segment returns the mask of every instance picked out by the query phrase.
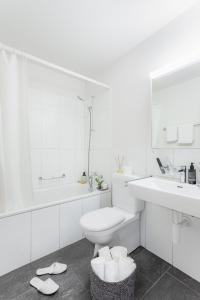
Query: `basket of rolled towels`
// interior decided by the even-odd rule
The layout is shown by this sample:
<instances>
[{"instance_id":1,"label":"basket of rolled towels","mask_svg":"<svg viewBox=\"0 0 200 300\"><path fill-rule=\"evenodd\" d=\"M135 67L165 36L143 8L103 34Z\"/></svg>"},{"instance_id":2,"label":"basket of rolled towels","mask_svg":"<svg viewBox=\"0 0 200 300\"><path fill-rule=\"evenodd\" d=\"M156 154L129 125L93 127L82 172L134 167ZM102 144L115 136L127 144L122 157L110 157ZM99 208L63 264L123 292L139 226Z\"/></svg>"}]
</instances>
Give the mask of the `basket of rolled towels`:
<instances>
[{"instance_id":1,"label":"basket of rolled towels","mask_svg":"<svg viewBox=\"0 0 200 300\"><path fill-rule=\"evenodd\" d=\"M133 259L127 255L127 250L125 247L117 246L110 249L107 245L98 251L98 257L91 259L90 282L90 287L91 295L93 300L125 300L134 299L134 293L136 270L136 265Z\"/></svg>"}]
</instances>

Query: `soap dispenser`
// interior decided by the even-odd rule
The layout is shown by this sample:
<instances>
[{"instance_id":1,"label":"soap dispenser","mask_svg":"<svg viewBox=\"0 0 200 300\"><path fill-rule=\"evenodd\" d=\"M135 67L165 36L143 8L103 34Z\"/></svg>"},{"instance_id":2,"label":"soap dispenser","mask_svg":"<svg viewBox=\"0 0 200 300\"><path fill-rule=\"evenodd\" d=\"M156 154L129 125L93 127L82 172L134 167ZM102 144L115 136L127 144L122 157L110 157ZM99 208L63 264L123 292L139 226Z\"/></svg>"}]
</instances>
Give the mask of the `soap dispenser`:
<instances>
[{"instance_id":1,"label":"soap dispenser","mask_svg":"<svg viewBox=\"0 0 200 300\"><path fill-rule=\"evenodd\" d=\"M196 184L196 171L194 167L194 163L191 163L190 167L188 171L188 183L191 184Z\"/></svg>"}]
</instances>

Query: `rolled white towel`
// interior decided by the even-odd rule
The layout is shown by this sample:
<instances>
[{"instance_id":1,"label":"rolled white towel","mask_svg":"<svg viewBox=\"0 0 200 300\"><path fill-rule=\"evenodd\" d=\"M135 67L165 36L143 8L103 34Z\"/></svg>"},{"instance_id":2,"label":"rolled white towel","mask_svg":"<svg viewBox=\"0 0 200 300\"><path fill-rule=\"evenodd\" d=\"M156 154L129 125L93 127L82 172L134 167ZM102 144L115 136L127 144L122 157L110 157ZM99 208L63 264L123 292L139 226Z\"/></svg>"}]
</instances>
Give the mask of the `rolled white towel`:
<instances>
[{"instance_id":1,"label":"rolled white towel","mask_svg":"<svg viewBox=\"0 0 200 300\"><path fill-rule=\"evenodd\" d=\"M120 246L116 246L110 249L110 251L111 255L114 260L117 260L121 257L127 257L127 248Z\"/></svg>"},{"instance_id":2,"label":"rolled white towel","mask_svg":"<svg viewBox=\"0 0 200 300\"><path fill-rule=\"evenodd\" d=\"M104 273L105 263L105 259L102 257L98 257L91 260L91 265L92 269L97 276L102 280L104 280Z\"/></svg>"},{"instance_id":3,"label":"rolled white towel","mask_svg":"<svg viewBox=\"0 0 200 300\"><path fill-rule=\"evenodd\" d=\"M129 276L130 276L132 272L136 269L136 264L135 264L133 259L129 257L120 257L118 262L119 274L119 280L121 281L125 279Z\"/></svg>"},{"instance_id":4,"label":"rolled white towel","mask_svg":"<svg viewBox=\"0 0 200 300\"><path fill-rule=\"evenodd\" d=\"M115 282L119 281L119 273L118 262L114 261L115 260L105 261L104 281L109 282Z\"/></svg>"},{"instance_id":5,"label":"rolled white towel","mask_svg":"<svg viewBox=\"0 0 200 300\"><path fill-rule=\"evenodd\" d=\"M99 256L100 257L102 257L106 260L104 261L108 261L112 260L112 259L109 247L107 246L104 247L98 250Z\"/></svg>"}]
</instances>

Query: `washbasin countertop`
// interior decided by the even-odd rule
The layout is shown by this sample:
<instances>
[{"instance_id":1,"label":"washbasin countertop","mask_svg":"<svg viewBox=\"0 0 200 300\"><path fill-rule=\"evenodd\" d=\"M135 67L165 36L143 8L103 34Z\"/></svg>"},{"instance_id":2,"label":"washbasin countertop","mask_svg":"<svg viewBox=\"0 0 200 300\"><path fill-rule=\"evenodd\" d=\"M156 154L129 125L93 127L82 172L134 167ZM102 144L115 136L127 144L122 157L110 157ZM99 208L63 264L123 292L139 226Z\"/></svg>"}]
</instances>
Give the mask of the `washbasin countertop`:
<instances>
[{"instance_id":1,"label":"washbasin countertop","mask_svg":"<svg viewBox=\"0 0 200 300\"><path fill-rule=\"evenodd\" d=\"M181 183L174 181L157 177L150 177L128 183L129 189L129 194L139 199L166 207L170 209L176 210L193 216L200 217L200 189L197 185L193 185L185 183Z\"/></svg>"},{"instance_id":2,"label":"washbasin countertop","mask_svg":"<svg viewBox=\"0 0 200 300\"><path fill-rule=\"evenodd\" d=\"M174 181L162 178L156 177L149 177L138 181L133 183L139 186L144 186L148 189L155 189L168 193L173 193L187 197L197 197L200 201L200 187L196 185L192 185L187 183L181 183Z\"/></svg>"}]
</instances>

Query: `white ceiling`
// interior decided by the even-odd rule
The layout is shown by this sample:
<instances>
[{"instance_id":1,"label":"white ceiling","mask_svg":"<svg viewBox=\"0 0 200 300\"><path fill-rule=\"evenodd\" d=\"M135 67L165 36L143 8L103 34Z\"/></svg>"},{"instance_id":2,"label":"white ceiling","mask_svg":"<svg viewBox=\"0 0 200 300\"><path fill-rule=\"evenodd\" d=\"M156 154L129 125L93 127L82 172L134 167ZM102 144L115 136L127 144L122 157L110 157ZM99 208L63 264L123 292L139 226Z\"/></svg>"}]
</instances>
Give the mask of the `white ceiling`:
<instances>
[{"instance_id":1,"label":"white ceiling","mask_svg":"<svg viewBox=\"0 0 200 300\"><path fill-rule=\"evenodd\" d=\"M19 49L67 68L88 75L101 71L142 41L160 29L187 9L200 0L0 0L0 42Z\"/></svg>"}]
</instances>

